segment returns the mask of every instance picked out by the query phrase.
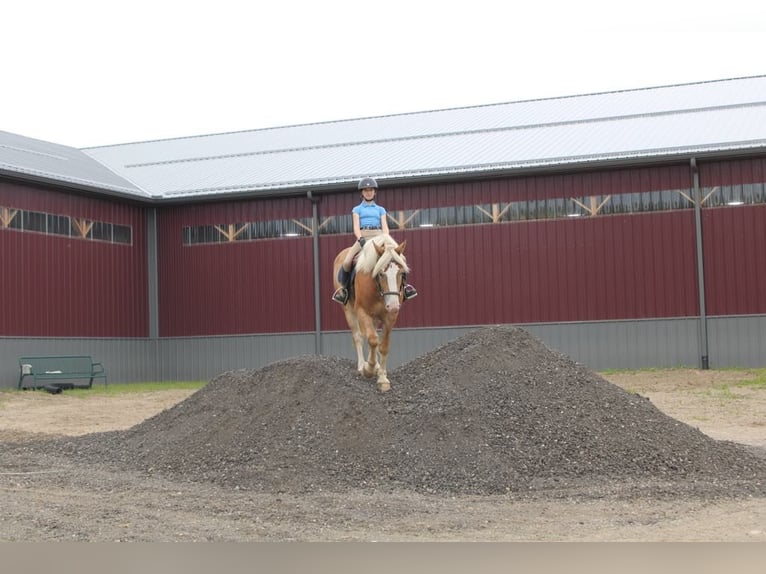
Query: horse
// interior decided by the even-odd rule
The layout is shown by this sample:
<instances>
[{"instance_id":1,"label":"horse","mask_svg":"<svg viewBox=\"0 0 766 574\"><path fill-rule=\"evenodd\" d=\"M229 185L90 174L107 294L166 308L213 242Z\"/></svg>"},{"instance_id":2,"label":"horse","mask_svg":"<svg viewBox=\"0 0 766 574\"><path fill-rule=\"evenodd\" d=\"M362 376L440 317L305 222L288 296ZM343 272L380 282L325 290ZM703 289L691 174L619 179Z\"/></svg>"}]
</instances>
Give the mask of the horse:
<instances>
[{"instance_id":1,"label":"horse","mask_svg":"<svg viewBox=\"0 0 766 574\"><path fill-rule=\"evenodd\" d=\"M389 355L391 332L397 320L403 299L404 280L409 268L403 253L406 246L406 240L399 244L388 235L379 235L367 240L357 257L353 273L353 285L349 292L349 298L344 307L345 317L351 331L352 341L357 354L357 371L367 378L377 375L377 385L380 392L390 391L390 382L387 376L387 360ZM339 288L338 273L349 247L341 251L334 260L333 274L335 288ZM369 348L368 356L365 361L363 345L365 337ZM378 329L382 329L382 339L378 334Z\"/></svg>"}]
</instances>

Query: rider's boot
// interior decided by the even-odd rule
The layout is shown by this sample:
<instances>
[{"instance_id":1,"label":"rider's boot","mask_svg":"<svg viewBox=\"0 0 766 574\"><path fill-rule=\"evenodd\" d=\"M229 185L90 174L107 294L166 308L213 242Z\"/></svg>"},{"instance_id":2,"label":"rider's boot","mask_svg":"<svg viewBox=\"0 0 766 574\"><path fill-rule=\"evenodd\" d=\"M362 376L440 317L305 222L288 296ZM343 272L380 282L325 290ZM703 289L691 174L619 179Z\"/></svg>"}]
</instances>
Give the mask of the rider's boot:
<instances>
[{"instance_id":1,"label":"rider's boot","mask_svg":"<svg viewBox=\"0 0 766 574\"><path fill-rule=\"evenodd\" d=\"M348 290L350 280L351 272L346 270L342 265L338 272L338 282L342 285L333 293L332 300L340 304L344 305L347 303L349 295Z\"/></svg>"}]
</instances>

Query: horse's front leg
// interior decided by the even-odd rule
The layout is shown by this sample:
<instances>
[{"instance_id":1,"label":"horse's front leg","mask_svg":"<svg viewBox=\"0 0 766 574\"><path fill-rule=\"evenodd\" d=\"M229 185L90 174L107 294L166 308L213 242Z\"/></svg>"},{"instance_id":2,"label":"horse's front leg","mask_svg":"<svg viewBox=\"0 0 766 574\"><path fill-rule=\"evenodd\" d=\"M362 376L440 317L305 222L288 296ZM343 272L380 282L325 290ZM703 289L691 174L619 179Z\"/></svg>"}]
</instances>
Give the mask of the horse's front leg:
<instances>
[{"instance_id":1,"label":"horse's front leg","mask_svg":"<svg viewBox=\"0 0 766 574\"><path fill-rule=\"evenodd\" d=\"M361 374L363 374L363 369L365 364L363 344L364 342L363 335L356 314L349 304L344 307L347 322L351 332L352 341L357 357L357 371Z\"/></svg>"},{"instance_id":2,"label":"horse's front leg","mask_svg":"<svg viewBox=\"0 0 766 574\"><path fill-rule=\"evenodd\" d=\"M386 392L390 390L390 382L387 376L387 360L390 348L390 338L393 325L389 321L385 321L383 328L383 337L379 347L379 354L380 356L377 385L380 392Z\"/></svg>"},{"instance_id":3,"label":"horse's front leg","mask_svg":"<svg viewBox=\"0 0 766 574\"><path fill-rule=\"evenodd\" d=\"M367 362L364 364L362 372L364 376L371 377L377 374L379 370L378 356L379 338L373 321L371 317L366 315L359 317L359 323L361 332L366 337L369 349Z\"/></svg>"}]
</instances>

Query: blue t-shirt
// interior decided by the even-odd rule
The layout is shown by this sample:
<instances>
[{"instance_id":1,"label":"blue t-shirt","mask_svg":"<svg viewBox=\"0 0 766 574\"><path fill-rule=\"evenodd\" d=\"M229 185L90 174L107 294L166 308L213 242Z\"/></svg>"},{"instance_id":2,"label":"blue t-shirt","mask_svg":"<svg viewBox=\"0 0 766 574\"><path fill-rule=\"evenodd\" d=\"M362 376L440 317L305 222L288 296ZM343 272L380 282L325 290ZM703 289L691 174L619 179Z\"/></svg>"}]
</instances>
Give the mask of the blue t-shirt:
<instances>
[{"instance_id":1,"label":"blue t-shirt","mask_svg":"<svg viewBox=\"0 0 766 574\"><path fill-rule=\"evenodd\" d=\"M386 215L386 211L384 207L378 205L374 202L369 202L362 201L361 203L352 209L352 213L356 213L359 217L360 223L360 227L381 227L381 218Z\"/></svg>"}]
</instances>

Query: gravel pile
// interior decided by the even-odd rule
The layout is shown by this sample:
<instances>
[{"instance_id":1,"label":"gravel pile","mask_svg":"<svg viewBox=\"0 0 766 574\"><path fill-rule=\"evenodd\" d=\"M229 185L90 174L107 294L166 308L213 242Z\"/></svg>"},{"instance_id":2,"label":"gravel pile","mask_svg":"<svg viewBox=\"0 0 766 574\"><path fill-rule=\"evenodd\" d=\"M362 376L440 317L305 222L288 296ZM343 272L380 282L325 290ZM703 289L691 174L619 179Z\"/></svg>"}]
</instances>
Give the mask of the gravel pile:
<instances>
[{"instance_id":1,"label":"gravel pile","mask_svg":"<svg viewBox=\"0 0 766 574\"><path fill-rule=\"evenodd\" d=\"M763 493L766 489L766 462L739 445L714 440L695 429L662 413L644 397L624 391L562 355L551 350L522 329L507 327L480 328L389 373L393 389L385 395L376 391L375 380L359 376L352 361L335 357L305 356L274 363L258 370L224 372L188 399L129 430L69 439L59 445L67 454L91 463L108 462L127 468L226 485L233 488L274 492L341 491L351 488L401 488L437 494L521 494L592 491L600 485L648 486L659 494L696 491L714 495L720 492Z\"/></svg>"}]
</instances>

